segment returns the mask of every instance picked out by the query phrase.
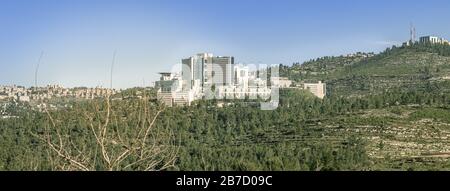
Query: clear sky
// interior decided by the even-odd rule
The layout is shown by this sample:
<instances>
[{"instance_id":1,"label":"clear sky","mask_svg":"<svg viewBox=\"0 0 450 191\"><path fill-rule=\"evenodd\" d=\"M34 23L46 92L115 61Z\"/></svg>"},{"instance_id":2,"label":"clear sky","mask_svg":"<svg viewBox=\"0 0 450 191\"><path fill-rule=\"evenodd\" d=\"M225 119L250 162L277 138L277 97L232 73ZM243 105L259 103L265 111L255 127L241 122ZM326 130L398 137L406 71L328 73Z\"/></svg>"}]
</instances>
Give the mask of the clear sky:
<instances>
[{"instance_id":1,"label":"clear sky","mask_svg":"<svg viewBox=\"0 0 450 191\"><path fill-rule=\"evenodd\" d=\"M210 52L216 55L226 55L235 56L236 61L241 63L288 64L322 56L346 54L358 51L378 52L394 44L399 44L409 38L409 26L412 21L416 25L418 36L433 34L450 39L450 0L425 0L421 1L405 0L227 0L0 0L0 84L7 85L16 84L30 86L34 84L34 72L40 53L45 51L39 70L39 85L54 84L61 84L67 87L103 85L107 87L109 83L109 68L114 50L118 50L114 71L114 87L119 88L141 86L144 81L147 85L158 78L157 72L170 70L174 64L180 63L180 59L201 52Z\"/></svg>"}]
</instances>

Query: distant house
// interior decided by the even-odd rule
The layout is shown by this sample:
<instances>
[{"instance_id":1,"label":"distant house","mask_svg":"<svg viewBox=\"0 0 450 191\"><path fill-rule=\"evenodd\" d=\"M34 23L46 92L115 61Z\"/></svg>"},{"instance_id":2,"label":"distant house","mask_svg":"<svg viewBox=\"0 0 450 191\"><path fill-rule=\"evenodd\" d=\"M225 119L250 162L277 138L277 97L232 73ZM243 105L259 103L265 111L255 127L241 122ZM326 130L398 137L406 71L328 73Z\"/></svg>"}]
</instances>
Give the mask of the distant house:
<instances>
[{"instance_id":1,"label":"distant house","mask_svg":"<svg viewBox=\"0 0 450 191\"><path fill-rule=\"evenodd\" d=\"M326 84L320 81L317 83L304 83L304 89L309 91L321 99L323 99L325 97L326 93Z\"/></svg>"},{"instance_id":2,"label":"distant house","mask_svg":"<svg viewBox=\"0 0 450 191\"><path fill-rule=\"evenodd\" d=\"M7 96L9 95L5 94L0 93L0 100L6 99L9 97Z\"/></svg>"},{"instance_id":3,"label":"distant house","mask_svg":"<svg viewBox=\"0 0 450 191\"><path fill-rule=\"evenodd\" d=\"M172 74L170 73L164 72L159 74L161 74L161 76L160 81L155 82L155 87L158 89L157 94L157 98L163 102L167 107L186 105L190 105L193 100L194 102L194 97L192 92L182 90L182 86L183 84L181 80L179 80L180 77Z\"/></svg>"},{"instance_id":4,"label":"distant house","mask_svg":"<svg viewBox=\"0 0 450 191\"><path fill-rule=\"evenodd\" d=\"M18 96L18 101L23 102L29 102L30 101L30 97L28 96L24 95L22 96Z\"/></svg>"}]
</instances>

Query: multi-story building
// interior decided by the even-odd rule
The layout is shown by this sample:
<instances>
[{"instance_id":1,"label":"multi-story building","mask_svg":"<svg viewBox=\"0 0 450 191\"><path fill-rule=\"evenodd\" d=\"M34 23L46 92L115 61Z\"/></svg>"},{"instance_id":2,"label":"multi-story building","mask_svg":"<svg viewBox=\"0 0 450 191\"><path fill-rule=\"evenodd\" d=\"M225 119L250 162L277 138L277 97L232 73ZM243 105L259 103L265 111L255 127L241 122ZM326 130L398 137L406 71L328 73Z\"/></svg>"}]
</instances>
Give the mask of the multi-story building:
<instances>
[{"instance_id":1,"label":"multi-story building","mask_svg":"<svg viewBox=\"0 0 450 191\"><path fill-rule=\"evenodd\" d=\"M326 93L326 84L320 81L317 83L304 83L304 89L309 91L321 99L323 99L325 97Z\"/></svg>"},{"instance_id":2,"label":"multi-story building","mask_svg":"<svg viewBox=\"0 0 450 191\"><path fill-rule=\"evenodd\" d=\"M421 36L419 41L420 43L435 44L445 44L450 45L449 41L443 38L435 36L423 36L422 38Z\"/></svg>"},{"instance_id":3,"label":"multi-story building","mask_svg":"<svg viewBox=\"0 0 450 191\"><path fill-rule=\"evenodd\" d=\"M292 81L290 80L286 77L271 77L271 85L279 88L288 88L292 85Z\"/></svg>"},{"instance_id":4,"label":"multi-story building","mask_svg":"<svg viewBox=\"0 0 450 191\"><path fill-rule=\"evenodd\" d=\"M178 81L173 80L173 77L171 73L167 73L163 72L164 73L159 73L161 74L160 81L158 81L155 83L155 87L158 88L157 97L160 100L166 105L170 107L172 107L174 98L173 97L172 92L176 92L175 87L178 87L179 84L174 84Z\"/></svg>"},{"instance_id":5,"label":"multi-story building","mask_svg":"<svg viewBox=\"0 0 450 191\"><path fill-rule=\"evenodd\" d=\"M183 80L185 84L183 88L185 89L189 89L196 84L201 85L199 86L203 87L205 79L206 67L204 66L208 63L212 62L212 60L213 54L203 53L184 59L182 59L182 80Z\"/></svg>"},{"instance_id":6,"label":"multi-story building","mask_svg":"<svg viewBox=\"0 0 450 191\"><path fill-rule=\"evenodd\" d=\"M248 88L249 81L250 79L250 75L249 68L248 66L236 65L234 67L234 82L237 87L244 88L244 89Z\"/></svg>"},{"instance_id":7,"label":"multi-story building","mask_svg":"<svg viewBox=\"0 0 450 191\"><path fill-rule=\"evenodd\" d=\"M214 56L208 53L202 53L182 60L181 76L177 78L169 73L159 73L162 75L159 81L154 84L158 90L157 97L168 106L181 105L190 105L192 101L200 99L208 99L214 97L218 99L233 99L258 98L267 99L271 94L271 90L268 86L267 79L262 79L257 75L258 71L250 71L248 66L238 65L234 65L234 57L230 56Z\"/></svg>"},{"instance_id":8,"label":"multi-story building","mask_svg":"<svg viewBox=\"0 0 450 191\"><path fill-rule=\"evenodd\" d=\"M91 99L105 97L110 96L116 93L117 93L117 91L113 89L109 89L100 87L95 87L97 88L78 88L75 90L73 90L73 96L76 98Z\"/></svg>"},{"instance_id":9,"label":"multi-story building","mask_svg":"<svg viewBox=\"0 0 450 191\"><path fill-rule=\"evenodd\" d=\"M23 102L30 102L30 97L27 95L18 95L17 98L18 101Z\"/></svg>"},{"instance_id":10,"label":"multi-story building","mask_svg":"<svg viewBox=\"0 0 450 191\"><path fill-rule=\"evenodd\" d=\"M49 85L45 87L38 87L26 88L22 86L17 86L4 86L0 87L0 93L4 99L9 98L20 101L27 102L34 100L41 100L62 97L69 97L89 99L104 97L118 93L117 90L98 87L94 88L72 88L74 89L65 88L59 85Z\"/></svg>"},{"instance_id":11,"label":"multi-story building","mask_svg":"<svg viewBox=\"0 0 450 191\"><path fill-rule=\"evenodd\" d=\"M174 106L185 105L189 105L196 99L195 95L198 95L199 89L200 88L198 85L192 86L192 89L188 90L183 87L184 83L180 76L174 75L170 73L160 73L161 75L160 81L155 83L155 87L158 89L157 94L157 98L162 101L165 105L170 107Z\"/></svg>"},{"instance_id":12,"label":"multi-story building","mask_svg":"<svg viewBox=\"0 0 450 191\"><path fill-rule=\"evenodd\" d=\"M234 67L234 57L226 56L221 56L217 57L213 57L212 59L212 63L209 63L205 66L207 66L206 77L207 77L205 83L209 85L232 85L233 83Z\"/></svg>"},{"instance_id":13,"label":"multi-story building","mask_svg":"<svg viewBox=\"0 0 450 191\"><path fill-rule=\"evenodd\" d=\"M215 93L216 93L216 98L219 99L247 99L245 98L254 99L260 98L263 99L268 99L270 96L272 92L271 88L267 87L263 87L251 86L246 88L242 88L234 86L221 86L219 87L218 87Z\"/></svg>"}]
</instances>

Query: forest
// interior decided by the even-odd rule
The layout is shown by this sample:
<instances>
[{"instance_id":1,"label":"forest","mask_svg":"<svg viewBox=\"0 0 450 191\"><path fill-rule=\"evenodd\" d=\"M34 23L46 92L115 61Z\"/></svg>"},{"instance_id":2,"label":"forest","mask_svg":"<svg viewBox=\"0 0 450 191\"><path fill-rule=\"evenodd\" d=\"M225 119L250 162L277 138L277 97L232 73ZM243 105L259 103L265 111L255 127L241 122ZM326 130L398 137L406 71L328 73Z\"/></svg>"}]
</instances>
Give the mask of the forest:
<instances>
[{"instance_id":1,"label":"forest","mask_svg":"<svg viewBox=\"0 0 450 191\"><path fill-rule=\"evenodd\" d=\"M354 128L362 123L373 125L373 129L384 128L389 122L374 117L363 121L351 120L354 115L364 110L379 109L401 110L402 106L415 105L420 108L441 108L447 110L450 104L450 94L441 95L425 92L411 92L395 91L363 98L328 97L323 100L314 97L308 92L287 90L281 92L280 107L274 111L263 111L255 106L242 107L238 103L222 108L214 107L217 100L203 101L192 107L163 108L157 101L145 101L138 99L111 102L111 113L106 136L113 142L106 144L110 159L123 153L119 147L131 148L137 139L132 138L142 130L141 126L149 126L145 118L152 119L157 111L162 111L157 117L150 133L147 145L158 145L150 152L151 163L156 163L149 170L315 170L366 170L383 169L388 160L376 166L374 161L369 158L367 150L368 143L364 136L349 132L341 134L331 131L332 127L325 127L325 124L338 123L337 129ZM129 156L120 164L111 168L105 160L95 137L91 131L91 124L104 124L107 113L105 100L76 102L72 108L65 110L43 112L24 110L17 118L0 120L0 147L2 151L0 155L0 169L5 170L147 170L147 163L127 167L139 158L139 154ZM437 117L449 120L450 114L439 112L435 115L436 110L429 109L416 113L411 116L417 119L425 117ZM51 138L52 145L59 148L59 139L63 139L61 151L71 157L65 158L49 148L46 138ZM90 168L83 169L73 165L67 158L79 161ZM90 111L92 118L82 116Z\"/></svg>"}]
</instances>

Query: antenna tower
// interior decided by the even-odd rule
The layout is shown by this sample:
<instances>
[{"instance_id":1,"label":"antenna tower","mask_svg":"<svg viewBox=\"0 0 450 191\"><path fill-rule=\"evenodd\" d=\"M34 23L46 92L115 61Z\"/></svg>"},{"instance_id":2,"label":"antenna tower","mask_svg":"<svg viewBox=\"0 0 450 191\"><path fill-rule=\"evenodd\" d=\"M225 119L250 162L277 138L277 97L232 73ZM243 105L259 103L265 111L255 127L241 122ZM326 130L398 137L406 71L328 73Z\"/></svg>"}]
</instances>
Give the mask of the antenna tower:
<instances>
[{"instance_id":1,"label":"antenna tower","mask_svg":"<svg viewBox=\"0 0 450 191\"><path fill-rule=\"evenodd\" d=\"M414 43L416 40L416 29L414 25L413 24L412 22L410 25L410 42Z\"/></svg>"}]
</instances>

